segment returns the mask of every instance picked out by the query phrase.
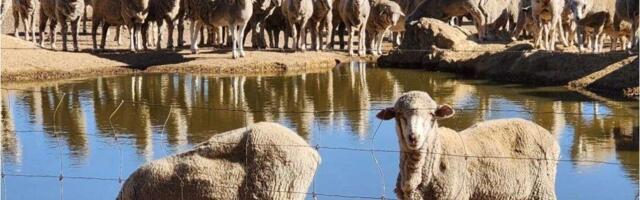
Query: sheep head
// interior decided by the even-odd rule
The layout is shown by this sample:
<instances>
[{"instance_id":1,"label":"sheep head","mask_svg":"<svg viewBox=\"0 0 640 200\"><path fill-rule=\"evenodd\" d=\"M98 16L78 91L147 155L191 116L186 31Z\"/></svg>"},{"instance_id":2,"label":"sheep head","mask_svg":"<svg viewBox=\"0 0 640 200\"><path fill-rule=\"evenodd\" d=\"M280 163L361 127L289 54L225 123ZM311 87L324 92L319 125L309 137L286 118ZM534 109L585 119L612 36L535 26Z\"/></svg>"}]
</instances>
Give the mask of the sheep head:
<instances>
[{"instance_id":1,"label":"sheep head","mask_svg":"<svg viewBox=\"0 0 640 200\"><path fill-rule=\"evenodd\" d=\"M578 21L584 19L591 9L593 5L593 4L592 0L571 0L570 5L571 10L574 14L575 19Z\"/></svg>"},{"instance_id":2,"label":"sheep head","mask_svg":"<svg viewBox=\"0 0 640 200\"><path fill-rule=\"evenodd\" d=\"M404 94L398 99L393 107L386 108L377 114L377 118L384 120L388 120L394 118L396 119L396 130L401 146L411 150L417 150L422 149L427 138L432 134L434 134L434 130L438 128L436 120L448 118L454 115L455 113L454 109L450 106L445 104L439 105L425 92L419 91L412 91Z\"/></svg>"}]
</instances>

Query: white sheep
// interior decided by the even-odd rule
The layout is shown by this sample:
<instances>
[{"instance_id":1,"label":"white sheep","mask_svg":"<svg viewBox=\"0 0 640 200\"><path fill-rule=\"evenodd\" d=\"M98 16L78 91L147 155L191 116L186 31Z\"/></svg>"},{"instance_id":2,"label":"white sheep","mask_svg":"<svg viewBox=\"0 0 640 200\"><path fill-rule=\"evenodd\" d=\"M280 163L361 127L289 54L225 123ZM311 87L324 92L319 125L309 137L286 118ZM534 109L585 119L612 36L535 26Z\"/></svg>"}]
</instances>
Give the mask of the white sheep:
<instances>
[{"instance_id":1,"label":"white sheep","mask_svg":"<svg viewBox=\"0 0 640 200\"><path fill-rule=\"evenodd\" d=\"M426 92L413 91L404 94L397 100L394 107L386 108L378 113L377 117L383 120L396 119L396 129L400 146L400 170L395 192L399 199L543 199L555 199L555 180L557 161L559 154L559 145L550 132L530 121L519 119L510 119L494 120L478 123L469 128L458 133L453 130L438 126L438 120L452 117L455 112L449 105L438 105Z\"/></svg>"},{"instance_id":2,"label":"white sheep","mask_svg":"<svg viewBox=\"0 0 640 200\"><path fill-rule=\"evenodd\" d=\"M281 11L287 20L291 38L293 39L293 48L302 51L306 51L306 30L307 24L314 12L313 3L311 0L284 0L281 7Z\"/></svg>"},{"instance_id":3,"label":"white sheep","mask_svg":"<svg viewBox=\"0 0 640 200\"><path fill-rule=\"evenodd\" d=\"M385 32L398 23L401 18L404 18L405 15L402 10L398 3L388 0L377 0L373 2L369 19L367 23L366 30L367 34L366 38L368 43L367 44L371 49L371 53L376 56L382 54L382 45L383 39Z\"/></svg>"},{"instance_id":4,"label":"white sheep","mask_svg":"<svg viewBox=\"0 0 640 200\"><path fill-rule=\"evenodd\" d=\"M592 43L591 47L593 52L599 52L602 48L601 39L599 38L603 37L606 26L612 26L614 20L616 5L616 0L571 0L569 3L577 24L578 24L578 43L580 52L582 52L584 47L585 35L584 31L586 27L593 29L593 32L590 39Z\"/></svg>"},{"instance_id":5,"label":"white sheep","mask_svg":"<svg viewBox=\"0 0 640 200\"><path fill-rule=\"evenodd\" d=\"M229 27L232 41L232 57L234 59L245 56L243 45L244 31L253 13L253 4L252 0L186 0L186 3L182 6L186 6L187 16L193 20L190 27L191 35L191 52L194 54L198 53L198 44L200 41L200 31L204 25L214 27L221 27L225 26Z\"/></svg>"},{"instance_id":6,"label":"white sheep","mask_svg":"<svg viewBox=\"0 0 640 200\"><path fill-rule=\"evenodd\" d=\"M565 10L565 0L531 0L532 12L533 17L534 21L538 26L538 30L537 37L535 44L536 48L542 41L544 49L553 51L555 48L555 44L558 33L560 33L561 39L564 45L567 46L568 44L565 37L563 27L561 23L563 11Z\"/></svg>"},{"instance_id":7,"label":"white sheep","mask_svg":"<svg viewBox=\"0 0 640 200\"><path fill-rule=\"evenodd\" d=\"M350 56L354 56L353 47L353 40L355 36L355 32L358 31L359 32L358 51L358 55L362 57L366 55L366 49L365 45L366 37L366 26L369 16L371 8L369 1L365 0L340 0L338 7L338 12L342 21L345 25L349 34L348 51Z\"/></svg>"},{"instance_id":8,"label":"white sheep","mask_svg":"<svg viewBox=\"0 0 640 200\"><path fill-rule=\"evenodd\" d=\"M206 142L196 145L192 150L148 163L142 166L130 175L123 185L118 197L119 200L154 200L169 199L173 200L218 199L240 199L244 200L265 199L300 200L304 199L320 161L319 152L308 146L307 142L294 132L284 126L274 123L262 122L238 129L215 135Z\"/></svg>"}]
</instances>

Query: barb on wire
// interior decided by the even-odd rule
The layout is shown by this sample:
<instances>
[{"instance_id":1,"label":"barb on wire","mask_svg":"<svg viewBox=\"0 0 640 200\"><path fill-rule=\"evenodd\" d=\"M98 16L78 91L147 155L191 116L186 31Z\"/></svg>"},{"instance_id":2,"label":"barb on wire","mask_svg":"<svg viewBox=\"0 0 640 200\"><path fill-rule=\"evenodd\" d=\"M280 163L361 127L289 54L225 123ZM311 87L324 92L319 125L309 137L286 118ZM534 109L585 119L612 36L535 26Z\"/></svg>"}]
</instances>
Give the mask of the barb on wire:
<instances>
[{"instance_id":1,"label":"barb on wire","mask_svg":"<svg viewBox=\"0 0 640 200\"><path fill-rule=\"evenodd\" d=\"M64 199L64 185L63 158L63 153L62 148L61 137L57 132L57 120L56 122L57 117L57 113L60 107L64 101L66 96L66 93L62 93L62 98L61 96L60 100L55 108L53 115L53 134L56 138L57 142L57 148L59 152L59 157L60 169L58 177L58 179L60 183L60 200Z\"/></svg>"},{"instance_id":2,"label":"barb on wire","mask_svg":"<svg viewBox=\"0 0 640 200\"><path fill-rule=\"evenodd\" d=\"M118 148L120 160L119 158L119 167L118 182L122 184L123 180L122 178L123 168L123 154L121 146L119 141L118 140L118 136L117 134L112 120L116 113L117 113L124 103L124 101L123 99L120 103L112 113L110 114L109 119L109 124L112 131L112 137L114 138L114 142L115 142Z\"/></svg>"}]
</instances>

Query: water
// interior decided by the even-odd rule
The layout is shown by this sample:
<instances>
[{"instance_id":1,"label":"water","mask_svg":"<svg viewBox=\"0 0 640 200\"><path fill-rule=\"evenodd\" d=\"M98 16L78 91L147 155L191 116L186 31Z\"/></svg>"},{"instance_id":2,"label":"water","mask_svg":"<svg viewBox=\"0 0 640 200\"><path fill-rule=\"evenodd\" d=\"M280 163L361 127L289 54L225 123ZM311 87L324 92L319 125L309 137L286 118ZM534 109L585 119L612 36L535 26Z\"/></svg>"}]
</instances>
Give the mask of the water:
<instances>
[{"instance_id":1,"label":"water","mask_svg":"<svg viewBox=\"0 0 640 200\"><path fill-rule=\"evenodd\" d=\"M313 145L342 148L398 150L393 121L380 123L375 117L376 109L387 107L404 91L415 90L428 91L439 103L447 103L459 109L455 118L442 121L440 125L461 130L479 121L498 118L519 117L534 121L555 134L561 146L561 159L602 161L606 163L564 161L559 163L556 188L559 199L633 199L638 192L638 150L629 150L628 140L614 139L614 132L631 132L638 127L638 102L598 101L578 93L555 87L538 88L515 85L500 85L485 81L468 80L445 73L390 69L366 68L364 64L353 63L322 73L282 76L217 77L200 75L148 74L32 84L10 84L2 87L22 89L2 92L3 147L4 182L2 196L8 199L60 199L61 195L65 199L114 199L119 189L118 177L125 178L140 165L148 161L186 150L213 135L244 126L245 122L275 121L293 129ZM398 152L375 152L382 174L370 152L321 148L322 162L318 170L313 187L317 193L373 197L392 197L398 170ZM111 126L109 116L124 102L113 116ZM61 172L65 178L61 182L57 177ZM50 177L32 177L28 175L50 175ZM318 199L341 199L337 197L320 197ZM247 113L228 110L247 109Z\"/></svg>"}]
</instances>

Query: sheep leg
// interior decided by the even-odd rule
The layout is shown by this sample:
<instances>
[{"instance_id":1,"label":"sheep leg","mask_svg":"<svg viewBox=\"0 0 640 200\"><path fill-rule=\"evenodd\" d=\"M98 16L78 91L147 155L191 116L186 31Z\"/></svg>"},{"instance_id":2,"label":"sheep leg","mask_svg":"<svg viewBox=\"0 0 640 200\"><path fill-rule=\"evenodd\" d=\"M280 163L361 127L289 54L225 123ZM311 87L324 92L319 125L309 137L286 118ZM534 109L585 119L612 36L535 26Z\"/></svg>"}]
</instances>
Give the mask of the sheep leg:
<instances>
[{"instance_id":1,"label":"sheep leg","mask_svg":"<svg viewBox=\"0 0 640 200\"><path fill-rule=\"evenodd\" d=\"M294 23L292 23L291 26L291 35L293 42L293 47L291 47L295 50L294 51L299 48L298 44L298 40L297 36L298 36L296 24Z\"/></svg>"},{"instance_id":2,"label":"sheep leg","mask_svg":"<svg viewBox=\"0 0 640 200\"><path fill-rule=\"evenodd\" d=\"M316 51L319 51L319 46L318 35L318 26L319 24L315 22L314 21L311 25L311 35L312 45L312 49ZM306 36L305 37L306 39Z\"/></svg>"},{"instance_id":3,"label":"sheep leg","mask_svg":"<svg viewBox=\"0 0 640 200\"><path fill-rule=\"evenodd\" d=\"M376 47L379 55L382 55L383 54L382 49L382 45L384 38L384 34L387 30L386 28L386 30L380 33L378 33L378 37L376 45L378 46Z\"/></svg>"},{"instance_id":4,"label":"sheep leg","mask_svg":"<svg viewBox=\"0 0 640 200\"><path fill-rule=\"evenodd\" d=\"M104 46L107 40L107 34L109 31L109 24L106 23L108 22L103 22L104 24L102 26L102 33L101 38L102 36L102 41L100 41L100 49L104 50ZM97 23L96 26L98 25ZM95 36L95 31L94 34Z\"/></svg>"},{"instance_id":5,"label":"sheep leg","mask_svg":"<svg viewBox=\"0 0 640 200\"><path fill-rule=\"evenodd\" d=\"M20 15L18 11L17 10L13 10L14 26L14 37L19 37L18 29L19 27L20 19Z\"/></svg>"},{"instance_id":6,"label":"sheep leg","mask_svg":"<svg viewBox=\"0 0 640 200\"><path fill-rule=\"evenodd\" d=\"M198 47L200 36L200 30L202 26L200 22L198 21L193 21L190 26L190 30L191 38L190 36L191 44L191 50L192 54L197 54L198 52Z\"/></svg>"},{"instance_id":7,"label":"sheep leg","mask_svg":"<svg viewBox=\"0 0 640 200\"><path fill-rule=\"evenodd\" d=\"M333 19L332 12L328 12L327 16L325 20L326 20L325 25L327 30L327 40L329 40L329 38L333 38L333 34L332 27L333 27L332 20ZM327 41L328 44L322 49L331 49L333 48L333 44ZM321 43L324 44L324 43L325 42Z\"/></svg>"},{"instance_id":8,"label":"sheep leg","mask_svg":"<svg viewBox=\"0 0 640 200\"><path fill-rule=\"evenodd\" d=\"M179 17L178 19L178 23L177 28L178 28L177 45L179 47L183 47L184 45L184 21L183 17Z\"/></svg>"},{"instance_id":9,"label":"sheep leg","mask_svg":"<svg viewBox=\"0 0 640 200\"><path fill-rule=\"evenodd\" d=\"M87 12L87 6L85 5L83 9L82 25L83 29L82 27L82 32L83 34L87 34L86 23L88 19Z\"/></svg>"},{"instance_id":10,"label":"sheep leg","mask_svg":"<svg viewBox=\"0 0 640 200\"><path fill-rule=\"evenodd\" d=\"M30 27L31 35L32 42L36 43L35 28L35 17L34 19L35 12L31 12L33 13L30 13L29 18Z\"/></svg>"},{"instance_id":11,"label":"sheep leg","mask_svg":"<svg viewBox=\"0 0 640 200\"><path fill-rule=\"evenodd\" d=\"M51 49L56 49L55 43L56 43L56 33L55 29L57 25L57 20L56 18L52 18L48 21L50 21L50 25L49 26L50 30L49 37L50 35L50 39L51 45L50 43Z\"/></svg>"},{"instance_id":12,"label":"sheep leg","mask_svg":"<svg viewBox=\"0 0 640 200\"><path fill-rule=\"evenodd\" d=\"M341 50L343 50L345 47L345 43L344 36L345 38L344 34L346 30L347 29L346 24L342 23L338 25L338 32L340 45L339 45Z\"/></svg>"},{"instance_id":13,"label":"sheep leg","mask_svg":"<svg viewBox=\"0 0 640 200\"><path fill-rule=\"evenodd\" d=\"M349 26L348 28L349 36L348 41L349 39L348 44L348 51L350 56L355 56L354 52L353 51L353 40L355 32L355 31L352 26Z\"/></svg>"},{"instance_id":14,"label":"sheep leg","mask_svg":"<svg viewBox=\"0 0 640 200\"><path fill-rule=\"evenodd\" d=\"M247 23L242 23L244 24L240 24L240 29L239 34L241 35L237 38L241 41L238 41L238 45L240 57L245 57L244 47L243 43L244 45L243 37L245 33L242 30L246 29Z\"/></svg>"},{"instance_id":15,"label":"sheep leg","mask_svg":"<svg viewBox=\"0 0 640 200\"><path fill-rule=\"evenodd\" d=\"M576 35L578 39L578 46L579 52L583 52L584 50L584 42L586 35L584 28L582 26L578 26Z\"/></svg>"},{"instance_id":16,"label":"sheep leg","mask_svg":"<svg viewBox=\"0 0 640 200\"><path fill-rule=\"evenodd\" d=\"M39 45L41 47L43 47L44 41L44 32L46 27L47 17L43 10L41 9L40 8L39 17L39 38L40 36Z\"/></svg>"},{"instance_id":17,"label":"sheep leg","mask_svg":"<svg viewBox=\"0 0 640 200\"><path fill-rule=\"evenodd\" d=\"M298 42L299 42L301 46L300 49L303 52L307 51L306 50L306 28L308 21L309 20L303 20L300 27L300 32L299 36L300 38Z\"/></svg>"},{"instance_id":18,"label":"sheep leg","mask_svg":"<svg viewBox=\"0 0 640 200\"><path fill-rule=\"evenodd\" d=\"M174 43L173 38L174 25L174 21L172 19L167 17L165 20L167 24L167 29L168 33L167 37L167 48L172 49L174 48L173 43ZM158 33L160 39L161 37L161 28L159 25L159 28ZM160 46L160 43L158 43L158 46Z\"/></svg>"},{"instance_id":19,"label":"sheep leg","mask_svg":"<svg viewBox=\"0 0 640 200\"><path fill-rule=\"evenodd\" d=\"M366 23L362 23L359 28L359 43L358 47L359 47L358 53L360 57L362 57L366 56L366 44L365 46L366 40ZM366 22L367 20L365 19L364 21Z\"/></svg>"},{"instance_id":20,"label":"sheep leg","mask_svg":"<svg viewBox=\"0 0 640 200\"><path fill-rule=\"evenodd\" d=\"M487 24L486 19L484 15L478 6L470 3L466 3L465 2L464 7L471 15L476 26L478 34L478 39L481 43L485 38L486 30L485 31L486 22Z\"/></svg>"},{"instance_id":21,"label":"sheep leg","mask_svg":"<svg viewBox=\"0 0 640 200\"><path fill-rule=\"evenodd\" d=\"M564 28L560 22L561 18L555 17L552 20L553 27L552 32L554 36L554 41L555 39L557 34L559 33L561 41L564 47L568 47L568 44L567 39L564 34ZM557 29L558 31L555 30Z\"/></svg>"},{"instance_id":22,"label":"sheep leg","mask_svg":"<svg viewBox=\"0 0 640 200\"><path fill-rule=\"evenodd\" d=\"M239 57L237 51L238 41L238 27L236 24L232 24L230 28L231 29L232 41L232 57L233 59L237 59Z\"/></svg>"},{"instance_id":23,"label":"sheep leg","mask_svg":"<svg viewBox=\"0 0 640 200\"><path fill-rule=\"evenodd\" d=\"M141 28L142 38L142 45L144 50L148 50L147 45L148 47L149 40L148 42L149 35L148 30L150 26L150 22L145 22L147 23L143 23Z\"/></svg>"},{"instance_id":24,"label":"sheep leg","mask_svg":"<svg viewBox=\"0 0 640 200\"><path fill-rule=\"evenodd\" d=\"M78 17L78 18L70 22L71 24L71 28L73 43L73 47L75 52L79 52L78 41L77 42L78 32L78 27L80 19L80 17Z\"/></svg>"},{"instance_id":25,"label":"sheep leg","mask_svg":"<svg viewBox=\"0 0 640 200\"><path fill-rule=\"evenodd\" d=\"M21 16L21 20L23 25L24 31L24 37L26 41L29 41L29 37L28 20L28 16Z\"/></svg>"},{"instance_id":26,"label":"sheep leg","mask_svg":"<svg viewBox=\"0 0 640 200\"><path fill-rule=\"evenodd\" d=\"M134 38L135 38L134 24L130 22L129 26L128 24L128 29L130 36L129 41L130 39L130 50L131 52L135 52L136 51Z\"/></svg>"},{"instance_id":27,"label":"sheep leg","mask_svg":"<svg viewBox=\"0 0 640 200\"><path fill-rule=\"evenodd\" d=\"M377 34L372 32L373 31L368 31L367 34L366 38L368 39L366 45L366 47L368 50L372 55L377 56L377 51L375 48L376 46Z\"/></svg>"},{"instance_id":28,"label":"sheep leg","mask_svg":"<svg viewBox=\"0 0 640 200\"><path fill-rule=\"evenodd\" d=\"M159 20L157 23L157 32L156 30L157 35L156 48L157 50L161 50L162 36L162 28L164 24L162 20ZM168 21L167 24L167 29L171 29L172 30L172 28L168 28L172 26L171 25ZM171 38L172 31L170 31L167 33L169 34L168 37ZM171 44L167 44L168 49L170 45Z\"/></svg>"},{"instance_id":29,"label":"sheep leg","mask_svg":"<svg viewBox=\"0 0 640 200\"><path fill-rule=\"evenodd\" d=\"M63 46L62 49L64 51L68 51L67 44L67 36L69 27L66 21L64 18L60 18L59 16L58 21L60 22L61 26L61 30Z\"/></svg>"}]
</instances>

